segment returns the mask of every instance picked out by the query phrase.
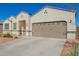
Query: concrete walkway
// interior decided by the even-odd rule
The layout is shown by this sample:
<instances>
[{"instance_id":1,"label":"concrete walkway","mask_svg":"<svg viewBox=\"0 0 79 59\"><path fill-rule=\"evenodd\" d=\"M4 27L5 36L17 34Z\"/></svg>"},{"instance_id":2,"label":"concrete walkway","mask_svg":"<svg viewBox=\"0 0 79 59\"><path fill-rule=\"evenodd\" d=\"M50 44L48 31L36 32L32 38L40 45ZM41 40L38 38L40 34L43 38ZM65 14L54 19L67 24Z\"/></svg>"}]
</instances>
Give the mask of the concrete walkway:
<instances>
[{"instance_id":1,"label":"concrete walkway","mask_svg":"<svg viewBox=\"0 0 79 59\"><path fill-rule=\"evenodd\" d=\"M36 37L22 37L18 39L7 43L3 44L0 45L0 55L3 56L59 56L60 55L64 45L65 39L61 39L49 38L42 38L38 37L40 38Z\"/></svg>"}]
</instances>

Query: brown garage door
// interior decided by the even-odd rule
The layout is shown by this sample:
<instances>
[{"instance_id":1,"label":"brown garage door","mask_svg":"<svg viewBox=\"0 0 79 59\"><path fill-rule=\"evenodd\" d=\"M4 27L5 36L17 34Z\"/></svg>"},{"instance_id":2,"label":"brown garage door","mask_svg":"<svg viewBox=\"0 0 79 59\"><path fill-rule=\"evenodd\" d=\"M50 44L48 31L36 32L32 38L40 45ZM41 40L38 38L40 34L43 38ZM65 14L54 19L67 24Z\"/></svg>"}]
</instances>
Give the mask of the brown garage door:
<instances>
[{"instance_id":1,"label":"brown garage door","mask_svg":"<svg viewBox=\"0 0 79 59\"><path fill-rule=\"evenodd\" d=\"M64 21L57 21L55 22L48 22L34 23L32 25L32 34L33 36L42 37L47 37L60 38L66 38L67 36L66 32L67 30L67 23Z\"/></svg>"}]
</instances>

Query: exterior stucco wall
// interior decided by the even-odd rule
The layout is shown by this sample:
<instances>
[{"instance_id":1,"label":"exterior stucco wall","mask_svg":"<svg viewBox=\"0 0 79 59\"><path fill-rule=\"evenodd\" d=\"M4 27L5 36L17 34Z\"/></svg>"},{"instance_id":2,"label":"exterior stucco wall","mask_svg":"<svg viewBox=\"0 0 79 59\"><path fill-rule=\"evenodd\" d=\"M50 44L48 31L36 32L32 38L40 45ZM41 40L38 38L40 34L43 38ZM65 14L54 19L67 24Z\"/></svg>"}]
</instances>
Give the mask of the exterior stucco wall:
<instances>
[{"instance_id":1,"label":"exterior stucco wall","mask_svg":"<svg viewBox=\"0 0 79 59\"><path fill-rule=\"evenodd\" d=\"M18 35L17 26L17 22L16 17L12 17L9 19L13 22L11 24L12 28L11 26L12 34L17 35ZM16 29L13 29L13 23L16 23Z\"/></svg>"},{"instance_id":2,"label":"exterior stucco wall","mask_svg":"<svg viewBox=\"0 0 79 59\"><path fill-rule=\"evenodd\" d=\"M9 20L5 20L3 23L3 32L4 34L9 33L11 34L11 24ZM5 24L8 23L9 25L9 29L7 30L5 30Z\"/></svg>"},{"instance_id":3,"label":"exterior stucco wall","mask_svg":"<svg viewBox=\"0 0 79 59\"><path fill-rule=\"evenodd\" d=\"M67 39L75 39L76 37L76 33L75 35L76 29L75 16L75 12L72 12L61 10L51 8L47 8L47 7L43 9L35 14L36 15L30 16L28 13L22 12L15 17L11 17L3 22L3 33L7 33L16 34L18 37L19 33L19 24L20 26L19 21L25 20L26 22L26 36L30 35L31 36L32 36L32 23L42 22L46 22L57 21L66 21L67 23ZM5 30L4 27L5 23L9 23L9 30ZM16 30L13 29L13 23L17 23L16 28ZM12 23L9 21L10 19L12 22ZM31 32L29 32L30 30ZM46 12L46 13L45 14L45 12ZM11 32L11 30L12 30L12 31Z\"/></svg>"},{"instance_id":4,"label":"exterior stucco wall","mask_svg":"<svg viewBox=\"0 0 79 59\"><path fill-rule=\"evenodd\" d=\"M13 23L16 23L14 22L18 23L17 22L15 17L11 16L11 17L4 21L3 26L3 32L4 34L8 33L18 35L18 33L15 29L15 32L13 28ZM5 30L5 24L8 23L9 25L9 30ZM16 28L17 28L17 27L16 26Z\"/></svg>"},{"instance_id":5,"label":"exterior stucco wall","mask_svg":"<svg viewBox=\"0 0 79 59\"><path fill-rule=\"evenodd\" d=\"M76 27L75 18L75 12L72 12L61 10L49 8L44 8L44 9L40 11L31 17L31 23L44 22L58 21L66 21L67 23L67 31L76 31ZM67 33L67 39L73 39L77 36L74 36L77 34L71 33ZM45 13L44 15L45 9L47 13ZM32 29L32 23L31 25L31 31ZM70 24L70 19L72 22ZM73 37L72 38L72 36L73 36Z\"/></svg>"}]
</instances>

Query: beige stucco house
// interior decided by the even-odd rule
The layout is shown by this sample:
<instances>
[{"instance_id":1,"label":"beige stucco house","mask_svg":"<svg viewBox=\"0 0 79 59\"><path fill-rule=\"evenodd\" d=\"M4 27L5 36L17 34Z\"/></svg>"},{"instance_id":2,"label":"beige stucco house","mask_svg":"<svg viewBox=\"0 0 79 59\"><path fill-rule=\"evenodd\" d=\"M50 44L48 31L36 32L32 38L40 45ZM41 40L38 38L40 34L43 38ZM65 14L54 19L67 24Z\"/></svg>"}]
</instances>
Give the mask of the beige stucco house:
<instances>
[{"instance_id":1,"label":"beige stucco house","mask_svg":"<svg viewBox=\"0 0 79 59\"><path fill-rule=\"evenodd\" d=\"M11 18L14 18L11 16L10 18L6 19L3 23L3 33L5 34L6 33L10 33L11 35L11 27L12 29L11 22Z\"/></svg>"},{"instance_id":2,"label":"beige stucco house","mask_svg":"<svg viewBox=\"0 0 79 59\"><path fill-rule=\"evenodd\" d=\"M44 37L56 38L75 39L76 37L76 30L75 15L75 11L71 11L62 9L49 6L47 6L37 12L35 14L31 15L25 12L22 12L15 17L12 16L3 23L3 29L4 31L2 32L7 33L8 32L12 34L16 34L17 36L21 35L22 36L27 36L31 35L29 36ZM5 28L8 27L8 30Z\"/></svg>"}]
</instances>

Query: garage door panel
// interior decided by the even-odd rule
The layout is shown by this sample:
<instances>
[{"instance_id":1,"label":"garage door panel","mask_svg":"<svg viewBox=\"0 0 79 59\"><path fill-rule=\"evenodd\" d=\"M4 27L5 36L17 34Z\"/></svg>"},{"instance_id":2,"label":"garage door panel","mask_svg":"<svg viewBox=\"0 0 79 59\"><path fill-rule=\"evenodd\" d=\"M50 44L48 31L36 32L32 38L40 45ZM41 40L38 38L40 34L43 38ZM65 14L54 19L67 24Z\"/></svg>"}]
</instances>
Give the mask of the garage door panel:
<instances>
[{"instance_id":1,"label":"garage door panel","mask_svg":"<svg viewBox=\"0 0 79 59\"><path fill-rule=\"evenodd\" d=\"M32 26L32 35L35 36L43 37L47 37L60 38L66 38L67 34L66 36L67 28L66 30L67 26L66 22L62 21L60 22L49 22L43 23L45 22L41 23L43 22L39 23L33 23Z\"/></svg>"}]
</instances>

